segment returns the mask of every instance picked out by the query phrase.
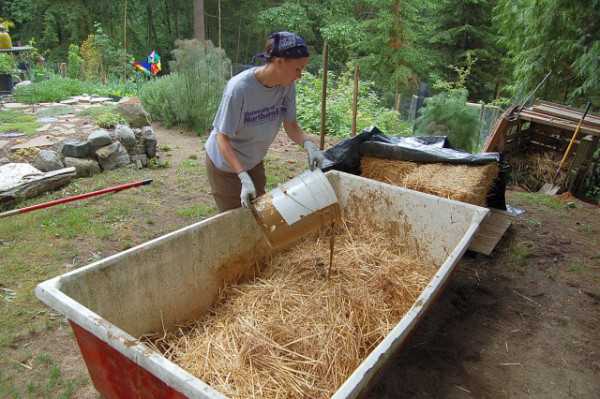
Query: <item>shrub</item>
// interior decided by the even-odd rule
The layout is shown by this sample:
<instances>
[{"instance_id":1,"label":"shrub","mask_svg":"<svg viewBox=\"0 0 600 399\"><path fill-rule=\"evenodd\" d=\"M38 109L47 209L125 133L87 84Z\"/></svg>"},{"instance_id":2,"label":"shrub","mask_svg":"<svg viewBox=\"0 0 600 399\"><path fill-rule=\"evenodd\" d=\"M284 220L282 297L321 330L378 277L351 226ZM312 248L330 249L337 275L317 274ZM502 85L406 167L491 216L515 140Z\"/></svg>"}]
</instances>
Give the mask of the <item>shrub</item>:
<instances>
[{"instance_id":1,"label":"shrub","mask_svg":"<svg viewBox=\"0 0 600 399\"><path fill-rule=\"evenodd\" d=\"M16 70L16 65L14 57L10 54L6 53L0 53L0 73L3 74L13 74Z\"/></svg>"},{"instance_id":2,"label":"shrub","mask_svg":"<svg viewBox=\"0 0 600 399\"><path fill-rule=\"evenodd\" d=\"M449 140L453 147L471 152L476 150L479 132L479 118L478 111L466 105L467 97L467 92L463 89L452 89L436 95L425 100L425 106L420 117L416 120L416 133L426 135L439 135L448 136Z\"/></svg>"},{"instance_id":3,"label":"shrub","mask_svg":"<svg viewBox=\"0 0 600 399\"><path fill-rule=\"evenodd\" d=\"M112 106L104 106L92 107L80 112L79 115L91 117L98 126L106 129L115 127L118 124L127 124L127 122L123 116L118 113L116 106Z\"/></svg>"},{"instance_id":4,"label":"shrub","mask_svg":"<svg viewBox=\"0 0 600 399\"><path fill-rule=\"evenodd\" d=\"M79 47L75 44L70 44L69 46L68 55L67 74L69 78L76 79L80 77L83 62L83 58L80 56L80 52Z\"/></svg>"},{"instance_id":5,"label":"shrub","mask_svg":"<svg viewBox=\"0 0 600 399\"><path fill-rule=\"evenodd\" d=\"M372 82L362 81L359 84L359 94L357 116L357 132L372 125L376 125L384 132L395 135L411 135L409 124L400 120L400 115L395 111L385 108L374 91ZM349 72L336 79L335 73L329 72L328 79L327 108L327 134L338 136L347 136L351 134L352 114L353 78ZM320 131L322 78L305 72L302 78L297 84L297 111L298 119L303 129L316 133Z\"/></svg>"},{"instance_id":6,"label":"shrub","mask_svg":"<svg viewBox=\"0 0 600 399\"><path fill-rule=\"evenodd\" d=\"M221 97L230 69L230 62L226 57L224 51L215 47L209 42L205 45L196 40L176 41L176 49L172 52L175 60L170 64L171 74L150 81L143 86L140 91L140 97L146 110L150 113L153 119L162 121L168 126L179 124L188 126L199 132L204 132L210 127Z\"/></svg>"}]
</instances>

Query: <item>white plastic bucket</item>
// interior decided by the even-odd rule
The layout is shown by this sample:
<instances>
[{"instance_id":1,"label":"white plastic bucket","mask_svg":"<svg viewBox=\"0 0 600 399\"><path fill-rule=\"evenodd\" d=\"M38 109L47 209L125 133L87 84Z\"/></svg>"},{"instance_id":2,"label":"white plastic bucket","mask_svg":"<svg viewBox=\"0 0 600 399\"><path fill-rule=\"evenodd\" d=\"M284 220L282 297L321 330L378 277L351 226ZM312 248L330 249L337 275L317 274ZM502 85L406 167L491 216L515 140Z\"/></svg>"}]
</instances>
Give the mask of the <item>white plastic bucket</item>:
<instances>
[{"instance_id":1,"label":"white plastic bucket","mask_svg":"<svg viewBox=\"0 0 600 399\"><path fill-rule=\"evenodd\" d=\"M262 228L269 242L273 248L279 248L285 246L322 226L331 224L340 216L340 212L337 197L331 184L322 171L317 169L313 171L307 171L257 199L254 203L255 216Z\"/></svg>"},{"instance_id":2,"label":"white plastic bucket","mask_svg":"<svg viewBox=\"0 0 600 399\"><path fill-rule=\"evenodd\" d=\"M312 171L306 171L294 178L271 191L272 201L273 205L288 225L292 225L304 217L337 203L337 197L331 185L328 180L320 169L316 169Z\"/></svg>"}]
</instances>

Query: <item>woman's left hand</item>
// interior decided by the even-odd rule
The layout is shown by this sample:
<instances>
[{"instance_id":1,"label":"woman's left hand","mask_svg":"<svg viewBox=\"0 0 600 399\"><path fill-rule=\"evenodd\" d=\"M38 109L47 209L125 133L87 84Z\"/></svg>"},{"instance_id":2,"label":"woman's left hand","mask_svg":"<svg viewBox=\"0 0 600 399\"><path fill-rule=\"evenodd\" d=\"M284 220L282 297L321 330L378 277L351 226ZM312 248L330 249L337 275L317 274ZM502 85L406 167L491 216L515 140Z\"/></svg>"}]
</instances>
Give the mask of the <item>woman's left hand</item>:
<instances>
[{"instance_id":1,"label":"woman's left hand","mask_svg":"<svg viewBox=\"0 0 600 399\"><path fill-rule=\"evenodd\" d=\"M319 150L317 146L311 140L307 140L302 144L307 151L308 155L308 165L311 171L317 168L321 169L323 167L323 163L325 159L323 152Z\"/></svg>"}]
</instances>

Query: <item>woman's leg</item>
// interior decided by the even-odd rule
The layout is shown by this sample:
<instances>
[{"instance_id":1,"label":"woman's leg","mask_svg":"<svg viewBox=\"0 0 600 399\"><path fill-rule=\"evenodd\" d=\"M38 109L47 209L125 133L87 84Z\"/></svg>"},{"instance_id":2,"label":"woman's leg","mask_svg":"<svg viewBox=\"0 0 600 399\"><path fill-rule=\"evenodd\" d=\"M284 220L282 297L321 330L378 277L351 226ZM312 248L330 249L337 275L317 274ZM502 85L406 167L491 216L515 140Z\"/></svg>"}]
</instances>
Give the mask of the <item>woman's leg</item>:
<instances>
[{"instance_id":1,"label":"woman's leg","mask_svg":"<svg viewBox=\"0 0 600 399\"><path fill-rule=\"evenodd\" d=\"M241 192L241 182L236 174L222 171L216 168L207 154L206 156L206 165L207 175L211 189L211 193L220 212L232 209L239 208L241 204L240 196Z\"/></svg>"},{"instance_id":2,"label":"woman's leg","mask_svg":"<svg viewBox=\"0 0 600 399\"><path fill-rule=\"evenodd\" d=\"M230 173L222 171L216 168L208 155L206 155L206 169L212 195L221 213L230 209L240 208L241 204L240 196L241 194L241 183L238 177L235 173ZM265 194L266 178L263 161L247 172L251 177L257 191L257 196Z\"/></svg>"}]
</instances>

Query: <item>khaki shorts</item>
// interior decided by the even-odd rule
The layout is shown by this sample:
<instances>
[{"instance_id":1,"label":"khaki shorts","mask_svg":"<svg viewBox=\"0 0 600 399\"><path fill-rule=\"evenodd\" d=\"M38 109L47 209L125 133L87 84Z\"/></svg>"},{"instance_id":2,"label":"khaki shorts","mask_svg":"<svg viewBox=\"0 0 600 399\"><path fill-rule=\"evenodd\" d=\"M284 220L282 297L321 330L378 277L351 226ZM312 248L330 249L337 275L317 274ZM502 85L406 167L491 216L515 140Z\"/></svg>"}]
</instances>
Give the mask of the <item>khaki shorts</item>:
<instances>
[{"instance_id":1,"label":"khaki shorts","mask_svg":"<svg viewBox=\"0 0 600 399\"><path fill-rule=\"evenodd\" d=\"M215 166L208 155L206 155L206 169L209 182L211 189L211 193L214 198L218 208L222 212L227 210L241 207L241 183L237 174L222 171ZM263 161L256 166L247 172L251 177L257 191L257 196L265 194L266 179Z\"/></svg>"}]
</instances>

